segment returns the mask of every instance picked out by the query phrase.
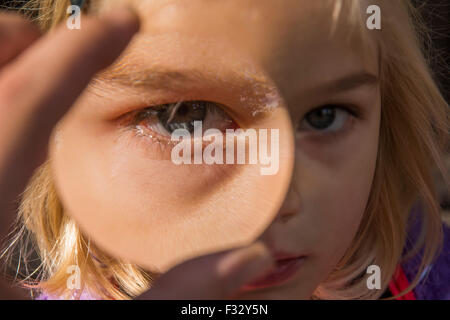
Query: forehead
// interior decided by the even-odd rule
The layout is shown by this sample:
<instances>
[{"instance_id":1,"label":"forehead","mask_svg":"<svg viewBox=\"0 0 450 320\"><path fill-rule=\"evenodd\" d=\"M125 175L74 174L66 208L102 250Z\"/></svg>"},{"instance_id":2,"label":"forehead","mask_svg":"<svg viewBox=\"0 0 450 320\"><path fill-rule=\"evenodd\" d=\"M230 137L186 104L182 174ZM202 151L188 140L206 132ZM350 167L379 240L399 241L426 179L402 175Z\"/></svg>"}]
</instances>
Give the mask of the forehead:
<instances>
[{"instance_id":1,"label":"forehead","mask_svg":"<svg viewBox=\"0 0 450 320\"><path fill-rule=\"evenodd\" d=\"M206 72L227 72L239 76L257 73L254 66L268 74L282 87L288 91L290 83L296 86L306 78L313 82L315 77L322 78L326 76L333 77L333 73L355 72L362 69L376 73L376 54L366 55L367 51L363 50L371 41L361 41L360 26L353 22L362 16L359 6L347 5L356 1L312 0L226 0L218 1L196 0L98 0L93 9L101 12L124 1L135 7L142 20L141 32L124 58L124 62L137 66L150 63L159 69L169 69L202 70Z\"/></svg>"},{"instance_id":2,"label":"forehead","mask_svg":"<svg viewBox=\"0 0 450 320\"><path fill-rule=\"evenodd\" d=\"M209 37L233 42L246 48L253 46L259 49L265 45L269 45L288 36L293 40L305 40L309 37L315 39L329 35L331 31L339 13L352 11L365 1L327 0L314 1L308 0L222 0L216 1L198 0L93 0L94 11L104 11L123 3L131 4L142 18L142 31L149 34L167 33L178 33L186 36ZM340 30L343 32L335 34L336 37L345 35L348 30ZM292 39L293 33L298 37ZM343 15L343 20L349 17Z\"/></svg>"}]
</instances>

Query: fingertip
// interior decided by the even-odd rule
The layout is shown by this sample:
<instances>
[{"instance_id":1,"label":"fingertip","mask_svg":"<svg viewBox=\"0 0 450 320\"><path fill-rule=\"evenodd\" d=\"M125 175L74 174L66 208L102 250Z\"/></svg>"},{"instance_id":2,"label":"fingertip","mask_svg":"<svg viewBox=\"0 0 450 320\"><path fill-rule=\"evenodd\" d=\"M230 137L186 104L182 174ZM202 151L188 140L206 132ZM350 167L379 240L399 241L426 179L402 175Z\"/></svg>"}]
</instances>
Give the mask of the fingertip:
<instances>
[{"instance_id":1,"label":"fingertip","mask_svg":"<svg viewBox=\"0 0 450 320\"><path fill-rule=\"evenodd\" d=\"M270 251L266 245L261 241L257 241L249 246L248 249L256 255L262 258L266 257L267 258L272 258L271 252Z\"/></svg>"},{"instance_id":2,"label":"fingertip","mask_svg":"<svg viewBox=\"0 0 450 320\"><path fill-rule=\"evenodd\" d=\"M71 30L66 30L63 26L61 33L66 42L72 41L71 45L74 49L75 56L78 56L78 61L82 61L84 66L84 70L92 70L96 72L105 68L114 63L128 46L134 36L140 29L140 20L138 15L131 7L126 6L122 7L117 7L108 12L103 15L95 17L88 17L84 20L81 28L81 32L74 32Z\"/></svg>"},{"instance_id":3,"label":"fingertip","mask_svg":"<svg viewBox=\"0 0 450 320\"><path fill-rule=\"evenodd\" d=\"M250 245L233 250L227 254L227 257L223 260L224 262L222 266L224 269L231 268L231 266L236 265L249 263L253 261L270 262L273 260L272 256L270 251L265 244L259 241Z\"/></svg>"},{"instance_id":4,"label":"fingertip","mask_svg":"<svg viewBox=\"0 0 450 320\"><path fill-rule=\"evenodd\" d=\"M234 250L227 254L220 262L218 266L219 275L220 274L226 277L230 275L237 275L237 282L241 282L273 267L274 263L273 257L269 249L261 242L257 242L248 246Z\"/></svg>"},{"instance_id":5,"label":"fingertip","mask_svg":"<svg viewBox=\"0 0 450 320\"><path fill-rule=\"evenodd\" d=\"M239 249L228 254L219 266L219 272L222 276L222 281L221 286L222 290L221 294L225 296L231 296L240 290L243 286L272 269L275 263L272 255L269 249L262 242L256 242L249 246Z\"/></svg>"},{"instance_id":6,"label":"fingertip","mask_svg":"<svg viewBox=\"0 0 450 320\"><path fill-rule=\"evenodd\" d=\"M273 256L271 252L265 244L261 242L256 242L248 247L249 257L248 261L249 263L249 269L253 269L257 273L259 269L261 272L273 267L275 263Z\"/></svg>"},{"instance_id":7,"label":"fingertip","mask_svg":"<svg viewBox=\"0 0 450 320\"><path fill-rule=\"evenodd\" d=\"M116 26L122 30L130 34L131 36L138 32L140 28L140 19L138 13L132 7L128 6L122 6L115 8L106 14L103 18L105 20L111 24Z\"/></svg>"}]
</instances>

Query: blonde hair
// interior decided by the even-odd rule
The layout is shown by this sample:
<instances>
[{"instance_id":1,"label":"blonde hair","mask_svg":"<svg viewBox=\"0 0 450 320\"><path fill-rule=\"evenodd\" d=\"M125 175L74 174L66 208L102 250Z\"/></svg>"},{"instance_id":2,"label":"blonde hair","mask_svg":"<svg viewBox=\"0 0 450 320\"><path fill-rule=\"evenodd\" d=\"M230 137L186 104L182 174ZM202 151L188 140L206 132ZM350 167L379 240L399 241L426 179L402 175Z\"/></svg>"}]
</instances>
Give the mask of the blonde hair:
<instances>
[{"instance_id":1,"label":"blonde hair","mask_svg":"<svg viewBox=\"0 0 450 320\"><path fill-rule=\"evenodd\" d=\"M442 241L442 223L439 206L432 178L432 169L437 168L447 178L442 156L448 147L448 131L449 125L448 106L436 85L428 66L428 60L424 56L424 43L428 38L418 14L410 2L406 0L393 1L377 0L383 12L382 30L376 31L380 57L380 77L382 100L382 114L379 149L376 170L371 192L363 220L350 248L332 273L315 291L313 299L369 299L378 298L391 280L398 263L422 250L421 265L408 291L416 286L425 267L433 262L439 251ZM40 268L28 274L22 282L58 295L65 295L68 265L80 266L84 286L101 298L112 299L125 299L135 297L151 286L153 275L135 265L110 257L94 246L81 232L73 220L67 216L55 190L50 170L51 162L46 162L36 173L23 194L19 210L20 226L12 241L15 245L29 247L30 243L35 245L42 261ZM36 0L28 7L37 10L37 20L44 30L51 30L64 19L69 1L49 0ZM361 14L361 1L326 1L330 5L333 22L349 23L359 28L363 40L367 28ZM419 200L423 208L423 218L420 235L409 255L402 255L406 243L411 209ZM367 266L373 264L380 266L382 273L382 290L368 290L364 276ZM86 11L92 1L87 1Z\"/></svg>"}]
</instances>

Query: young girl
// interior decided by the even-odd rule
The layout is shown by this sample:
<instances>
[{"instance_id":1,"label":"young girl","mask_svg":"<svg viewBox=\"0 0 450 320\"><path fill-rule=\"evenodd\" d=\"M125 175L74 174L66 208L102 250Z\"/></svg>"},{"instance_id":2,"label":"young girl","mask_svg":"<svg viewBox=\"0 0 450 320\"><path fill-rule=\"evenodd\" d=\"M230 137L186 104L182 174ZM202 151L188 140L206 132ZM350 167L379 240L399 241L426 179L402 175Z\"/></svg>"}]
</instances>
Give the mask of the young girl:
<instances>
[{"instance_id":1,"label":"young girl","mask_svg":"<svg viewBox=\"0 0 450 320\"><path fill-rule=\"evenodd\" d=\"M250 107L276 103L288 111L295 139L295 161L289 188L276 217L258 238L276 264L239 287L231 296L241 299L373 299L395 296L401 299L450 299L449 246L448 230L443 226L431 173L436 167L448 179L441 157L448 143L448 107L434 82L422 50L423 26L413 6L407 0L391 1L290 0L282 1L191 1L125 0L141 17L141 29L119 61L96 77L71 110L58 124L51 139L49 158L37 171L22 196L19 213L21 226L11 242L23 248L21 264L26 263L30 247L34 245L43 264L31 269L23 282L38 290L42 298L121 299L135 298L165 278L152 269L155 257L148 254L156 245L148 239L148 230L155 226L145 213L167 208L167 212L186 212L191 199L232 198L225 187L227 179L217 179L214 174L204 174L206 167L186 166L178 171L155 159L166 159L170 128L162 115L169 104L183 102L194 117L197 106L207 102L204 112L218 114L221 123L234 122L245 128L255 127L270 117L263 112L256 118ZM34 2L42 30L50 31L65 23L69 1L40 0ZM83 5L85 15L101 15L119 1L91 0ZM81 290L67 289L68 266L78 266ZM213 212L217 207L231 205L230 214L245 214L246 208L233 208L231 203L200 202ZM177 297L175 291L190 281L179 276L165 297ZM367 21L379 10L380 28L371 28ZM248 183L245 191L250 194L258 186ZM194 120L180 117L179 126ZM261 92L274 98L268 101L260 98ZM370 276L379 274L380 279L371 283Z\"/></svg>"}]
</instances>

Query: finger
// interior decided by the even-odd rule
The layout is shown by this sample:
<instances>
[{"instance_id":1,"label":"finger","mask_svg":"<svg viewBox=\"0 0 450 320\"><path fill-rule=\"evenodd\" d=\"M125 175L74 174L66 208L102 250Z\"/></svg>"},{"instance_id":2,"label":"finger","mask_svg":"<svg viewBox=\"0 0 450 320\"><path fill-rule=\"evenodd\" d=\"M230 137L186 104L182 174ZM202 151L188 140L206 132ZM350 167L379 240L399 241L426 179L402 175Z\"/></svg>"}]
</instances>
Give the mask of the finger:
<instances>
[{"instance_id":1,"label":"finger","mask_svg":"<svg viewBox=\"0 0 450 320\"><path fill-rule=\"evenodd\" d=\"M40 160L35 157L46 149L52 129L60 118L70 107L89 82L93 75L113 62L122 51L139 28L138 16L127 10L122 9L100 19L84 19L82 30L69 30L63 27L39 40L23 54L10 64L5 67L0 75L0 238L5 235L13 217L11 204L22 190Z\"/></svg>"},{"instance_id":2,"label":"finger","mask_svg":"<svg viewBox=\"0 0 450 320\"><path fill-rule=\"evenodd\" d=\"M12 64L6 66L0 78L0 116L7 115L16 128L21 127L14 124L28 119L30 114L38 114L45 118L49 125L47 129L51 130L55 121L63 115L88 83L93 75L113 62L126 46L138 28L138 20L129 10L123 9L102 20L85 18L82 31L69 30L63 27L47 36L37 43ZM17 118L12 120L14 114Z\"/></svg>"},{"instance_id":3,"label":"finger","mask_svg":"<svg viewBox=\"0 0 450 320\"><path fill-rule=\"evenodd\" d=\"M1 46L0 55L0 67L11 61L33 43L40 37L40 32L37 26L36 26L29 21L15 14L4 13L0 13L0 42Z\"/></svg>"},{"instance_id":4,"label":"finger","mask_svg":"<svg viewBox=\"0 0 450 320\"><path fill-rule=\"evenodd\" d=\"M138 298L142 300L177 299L224 299L229 297L236 293L241 287L263 274L272 268L274 264L272 256L267 248L261 243L255 243L253 245L235 250L210 255L195 259L179 265L160 277L149 291Z\"/></svg>"}]
</instances>

